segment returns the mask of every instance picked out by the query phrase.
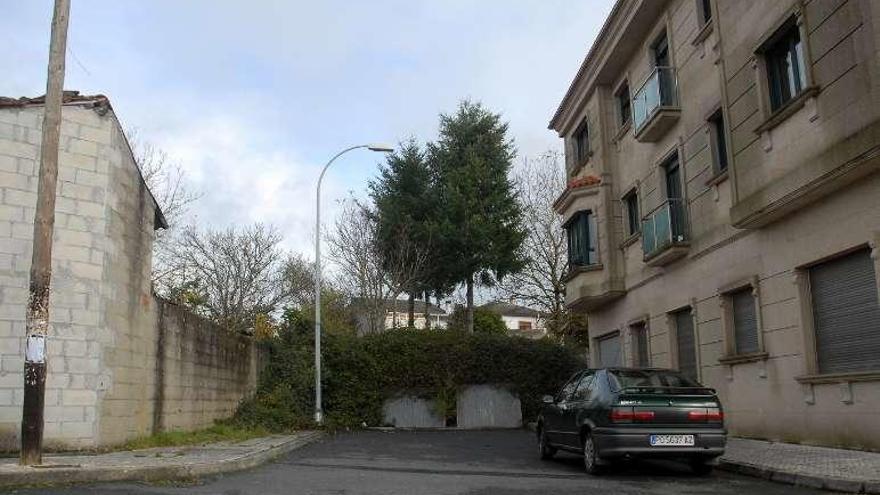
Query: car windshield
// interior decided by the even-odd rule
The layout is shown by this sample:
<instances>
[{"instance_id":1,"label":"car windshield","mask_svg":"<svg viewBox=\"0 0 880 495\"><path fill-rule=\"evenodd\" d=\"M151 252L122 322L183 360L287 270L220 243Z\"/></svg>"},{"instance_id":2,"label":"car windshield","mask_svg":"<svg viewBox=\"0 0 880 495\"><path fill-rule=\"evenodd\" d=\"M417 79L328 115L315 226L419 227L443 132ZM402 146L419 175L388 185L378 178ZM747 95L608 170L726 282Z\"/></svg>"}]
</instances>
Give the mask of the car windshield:
<instances>
[{"instance_id":1,"label":"car windshield","mask_svg":"<svg viewBox=\"0 0 880 495\"><path fill-rule=\"evenodd\" d=\"M641 370L621 370L609 372L610 383L615 392L627 388L638 388L640 393L694 393L694 390L689 390L685 388L704 388L701 384L689 378L674 372L667 371Z\"/></svg>"}]
</instances>

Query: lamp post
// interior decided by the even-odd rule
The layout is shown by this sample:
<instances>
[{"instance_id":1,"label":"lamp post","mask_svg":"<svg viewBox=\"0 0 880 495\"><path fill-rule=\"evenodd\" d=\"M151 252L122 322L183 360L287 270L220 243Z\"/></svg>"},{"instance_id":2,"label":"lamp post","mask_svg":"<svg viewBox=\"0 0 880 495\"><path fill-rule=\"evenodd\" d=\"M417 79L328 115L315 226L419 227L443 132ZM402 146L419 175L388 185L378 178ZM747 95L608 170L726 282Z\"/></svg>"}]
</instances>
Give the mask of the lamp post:
<instances>
[{"instance_id":1,"label":"lamp post","mask_svg":"<svg viewBox=\"0 0 880 495\"><path fill-rule=\"evenodd\" d=\"M388 153L393 151L393 147L381 144L367 144L349 147L341 151L331 158L323 168L317 182L316 201L316 227L315 250L315 369L315 421L318 425L323 424L321 371L321 253L320 248L321 240L320 230L321 192L321 186L324 175L331 164L343 154L356 149L365 148L371 151Z\"/></svg>"}]
</instances>

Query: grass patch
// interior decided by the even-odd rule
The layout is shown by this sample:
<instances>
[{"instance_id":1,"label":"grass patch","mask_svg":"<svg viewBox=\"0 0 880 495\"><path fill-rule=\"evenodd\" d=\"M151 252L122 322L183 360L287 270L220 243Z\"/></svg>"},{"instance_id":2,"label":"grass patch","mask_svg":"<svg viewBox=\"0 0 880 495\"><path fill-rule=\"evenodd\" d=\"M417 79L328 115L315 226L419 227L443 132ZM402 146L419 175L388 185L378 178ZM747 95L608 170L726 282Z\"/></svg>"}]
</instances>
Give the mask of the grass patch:
<instances>
[{"instance_id":1,"label":"grass patch","mask_svg":"<svg viewBox=\"0 0 880 495\"><path fill-rule=\"evenodd\" d=\"M232 442L242 441L270 434L268 430L259 426L251 427L244 427L225 424L216 424L206 429L189 432L177 431L162 432L152 435L131 440L122 446L120 450L135 450L162 447L167 447L197 445L227 441Z\"/></svg>"}]
</instances>

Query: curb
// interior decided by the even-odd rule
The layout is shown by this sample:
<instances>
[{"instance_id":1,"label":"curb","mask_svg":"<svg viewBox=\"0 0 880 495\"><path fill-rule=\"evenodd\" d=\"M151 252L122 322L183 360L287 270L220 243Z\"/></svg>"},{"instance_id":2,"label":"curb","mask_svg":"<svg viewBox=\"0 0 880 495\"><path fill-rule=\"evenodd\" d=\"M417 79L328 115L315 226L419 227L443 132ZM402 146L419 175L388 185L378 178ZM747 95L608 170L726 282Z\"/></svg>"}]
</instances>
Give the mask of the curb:
<instances>
[{"instance_id":1,"label":"curb","mask_svg":"<svg viewBox=\"0 0 880 495\"><path fill-rule=\"evenodd\" d=\"M747 476L754 477L784 484L828 490L837 492L852 493L880 494L880 481L869 481L865 482L847 479L788 472L749 463L726 459L722 456L716 468L726 471Z\"/></svg>"},{"instance_id":2,"label":"curb","mask_svg":"<svg viewBox=\"0 0 880 495\"><path fill-rule=\"evenodd\" d=\"M244 470L256 467L318 440L324 436L323 432L317 431L302 434L281 443L273 445L233 458L208 463L203 462L170 466L150 466L139 468L123 468L111 466L85 469L74 467L29 468L20 472L0 473L0 488L4 489L32 485L59 485L129 481L140 481L149 482L190 479Z\"/></svg>"}]
</instances>

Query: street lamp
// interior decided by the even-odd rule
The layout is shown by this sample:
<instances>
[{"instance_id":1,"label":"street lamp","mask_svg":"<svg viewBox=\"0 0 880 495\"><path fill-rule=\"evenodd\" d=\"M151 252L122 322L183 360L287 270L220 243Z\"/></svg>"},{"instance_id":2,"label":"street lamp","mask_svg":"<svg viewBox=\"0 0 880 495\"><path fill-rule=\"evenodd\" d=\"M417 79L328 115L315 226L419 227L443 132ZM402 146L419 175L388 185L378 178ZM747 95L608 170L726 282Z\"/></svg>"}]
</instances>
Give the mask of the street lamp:
<instances>
[{"instance_id":1,"label":"street lamp","mask_svg":"<svg viewBox=\"0 0 880 495\"><path fill-rule=\"evenodd\" d=\"M323 421L322 402L321 367L321 279L320 228L321 186L324 175L331 164L343 154L356 149L365 148L371 151L388 153L393 151L393 147L382 144L367 144L350 147L341 151L331 158L323 168L317 182L316 205L316 228L315 251L315 369L315 422L320 425Z\"/></svg>"}]
</instances>

